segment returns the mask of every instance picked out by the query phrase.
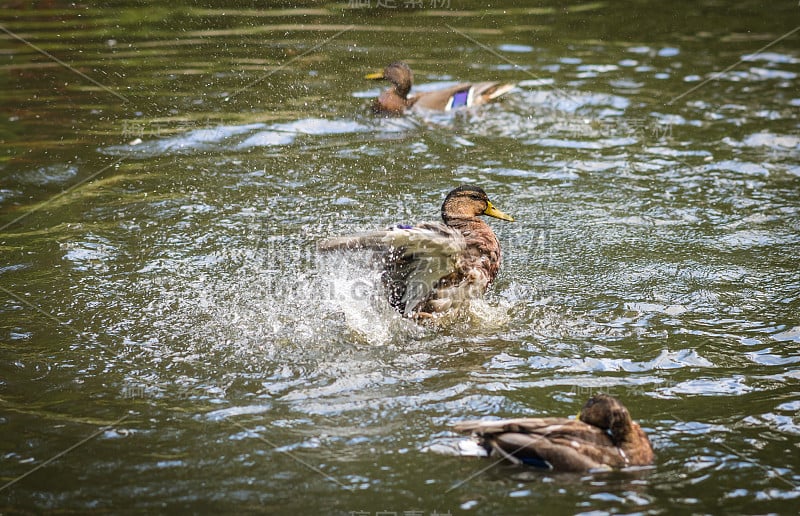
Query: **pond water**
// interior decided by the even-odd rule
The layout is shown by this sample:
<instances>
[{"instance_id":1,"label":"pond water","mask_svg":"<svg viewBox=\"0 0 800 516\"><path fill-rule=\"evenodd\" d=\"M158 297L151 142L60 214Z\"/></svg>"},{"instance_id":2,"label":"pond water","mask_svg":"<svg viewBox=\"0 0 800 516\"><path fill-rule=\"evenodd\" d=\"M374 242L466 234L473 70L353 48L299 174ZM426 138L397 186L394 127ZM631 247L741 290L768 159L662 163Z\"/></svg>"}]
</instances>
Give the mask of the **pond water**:
<instances>
[{"instance_id":1,"label":"pond water","mask_svg":"<svg viewBox=\"0 0 800 516\"><path fill-rule=\"evenodd\" d=\"M800 8L793 4L634 1L518 6L518 2L388 2L389 8L357 2L227 2L211 9L194 3L118 2L108 8L54 1L30 8L6 1L0 17L2 98L0 177L0 511L233 512L398 514L627 513L795 513L800 495L800 90ZM489 220L503 247L504 267L483 302L429 325L402 320L372 291L378 273L358 254L319 256L315 245L324 238L395 224L437 219L444 194L462 183L479 184L516 223ZM572 415L599 390L618 396L650 435L657 454L654 467L635 471L567 476L446 454L459 439L448 429L455 421L481 417ZM518 83L503 101L465 112L376 119L368 107L385 85L362 78L399 58L411 64L420 90L461 80L498 80Z\"/></svg>"}]
</instances>

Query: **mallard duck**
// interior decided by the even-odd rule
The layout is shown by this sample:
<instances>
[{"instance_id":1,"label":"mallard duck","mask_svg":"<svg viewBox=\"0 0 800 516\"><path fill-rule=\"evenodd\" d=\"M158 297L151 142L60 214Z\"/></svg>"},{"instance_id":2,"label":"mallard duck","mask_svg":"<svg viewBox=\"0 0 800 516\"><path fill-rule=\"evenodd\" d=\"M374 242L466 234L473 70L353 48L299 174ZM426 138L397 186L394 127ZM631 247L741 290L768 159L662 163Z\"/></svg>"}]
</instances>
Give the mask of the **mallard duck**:
<instances>
[{"instance_id":1,"label":"mallard duck","mask_svg":"<svg viewBox=\"0 0 800 516\"><path fill-rule=\"evenodd\" d=\"M414 226L396 225L384 230L330 239L318 245L321 250L354 249L365 249L379 252L382 260L382 280L390 304L405 317L424 318L457 307L472 298L482 296L496 276L501 265L500 245L491 228L478 216L485 215L508 221L515 220L493 206L484 190L476 186L464 185L449 192L444 201L441 211L443 223L421 223Z\"/></svg>"},{"instance_id":2,"label":"mallard duck","mask_svg":"<svg viewBox=\"0 0 800 516\"><path fill-rule=\"evenodd\" d=\"M409 96L413 81L413 74L409 66L403 62L395 62L388 65L383 71L367 75L366 79L386 79L393 85L378 97L373 106L373 111L377 113L392 114L401 114L410 109L423 109L441 111L448 111L462 107L469 107L486 103L495 99L513 89L513 84L496 82L464 83L434 91L417 93Z\"/></svg>"},{"instance_id":3,"label":"mallard duck","mask_svg":"<svg viewBox=\"0 0 800 516\"><path fill-rule=\"evenodd\" d=\"M475 435L490 455L497 455L517 464L526 464L554 470L576 472L647 465L653 461L654 456L650 441L639 425L631 419L629 412L617 399L605 394L598 394L589 399L583 407L578 419L556 418L524 418L489 421L464 421L453 426L456 431Z\"/></svg>"}]
</instances>

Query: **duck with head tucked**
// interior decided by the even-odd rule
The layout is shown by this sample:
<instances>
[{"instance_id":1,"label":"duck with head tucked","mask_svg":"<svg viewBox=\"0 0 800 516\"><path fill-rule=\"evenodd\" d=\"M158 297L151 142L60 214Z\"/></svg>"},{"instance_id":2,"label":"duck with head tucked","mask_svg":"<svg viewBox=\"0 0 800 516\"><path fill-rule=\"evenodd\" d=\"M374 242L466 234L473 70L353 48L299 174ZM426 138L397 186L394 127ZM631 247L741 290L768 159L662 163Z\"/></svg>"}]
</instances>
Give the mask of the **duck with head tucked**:
<instances>
[{"instance_id":1,"label":"duck with head tucked","mask_svg":"<svg viewBox=\"0 0 800 516\"><path fill-rule=\"evenodd\" d=\"M517 464L524 464L558 471L579 472L648 465L652 463L654 455L650 441L639 425L631 419L629 412L617 399L605 394L598 394L589 399L583 407L578 419L558 418L525 418L488 421L464 421L453 426L456 431L474 435L490 456L499 456Z\"/></svg>"},{"instance_id":2,"label":"duck with head tucked","mask_svg":"<svg viewBox=\"0 0 800 516\"><path fill-rule=\"evenodd\" d=\"M493 206L484 190L476 186L464 185L451 191L446 197L441 210L443 223L421 223L413 226L396 225L384 230L329 239L319 244L320 250L362 250L377 251L381 259L383 284L390 304L405 317L428 318L434 314L457 308L472 299L483 295L498 273L502 260L499 242L491 227L479 217L485 215L508 221L515 220Z\"/></svg>"},{"instance_id":3,"label":"duck with head tucked","mask_svg":"<svg viewBox=\"0 0 800 516\"><path fill-rule=\"evenodd\" d=\"M413 84L413 74L410 68L406 63L397 61L388 65L383 71L367 75L366 79L385 79L391 83L391 87L382 93L375 102L372 110L377 113L398 115L410 110L419 110L448 111L459 108L475 106L489 102L501 96L514 88L513 84L496 82L462 83L439 90L422 92L410 95L410 91Z\"/></svg>"}]
</instances>

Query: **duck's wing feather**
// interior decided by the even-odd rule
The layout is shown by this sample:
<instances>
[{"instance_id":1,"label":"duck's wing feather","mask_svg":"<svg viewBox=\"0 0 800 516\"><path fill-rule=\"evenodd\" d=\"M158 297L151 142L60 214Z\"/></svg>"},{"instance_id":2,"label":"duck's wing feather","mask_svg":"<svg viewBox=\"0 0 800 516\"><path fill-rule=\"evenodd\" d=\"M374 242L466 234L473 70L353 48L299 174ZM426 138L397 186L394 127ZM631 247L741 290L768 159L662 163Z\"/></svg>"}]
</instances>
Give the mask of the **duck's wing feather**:
<instances>
[{"instance_id":1,"label":"duck's wing feather","mask_svg":"<svg viewBox=\"0 0 800 516\"><path fill-rule=\"evenodd\" d=\"M562 418L521 418L517 419L490 421L466 421L454 425L456 431L477 435L481 444L488 450L516 463L521 463L563 471L586 471L592 469L606 469L610 467L621 467L626 465L625 458L603 430L578 420L573 420Z\"/></svg>"},{"instance_id":2,"label":"duck's wing feather","mask_svg":"<svg viewBox=\"0 0 800 516\"><path fill-rule=\"evenodd\" d=\"M520 418L489 420L469 420L458 422L452 426L457 432L466 433L472 433L480 435L485 434L508 432L537 433L542 433L547 431L547 429L555 425L565 425L577 421L571 419L559 417L549 417L545 418ZM586 423L580 422L583 426Z\"/></svg>"},{"instance_id":3,"label":"duck's wing feather","mask_svg":"<svg viewBox=\"0 0 800 516\"><path fill-rule=\"evenodd\" d=\"M617 449L613 447L588 445L575 439L568 440L563 438L550 438L535 434L511 433L503 433L484 437L484 446L489 446L493 452L513 462L560 471L572 472L609 469L613 466L622 466Z\"/></svg>"},{"instance_id":4,"label":"duck's wing feather","mask_svg":"<svg viewBox=\"0 0 800 516\"><path fill-rule=\"evenodd\" d=\"M438 90L417 93L409 99L409 103L414 109L447 110L483 104L501 96L514 88L514 84L493 82L482 82L478 83L463 83Z\"/></svg>"},{"instance_id":5,"label":"duck's wing feather","mask_svg":"<svg viewBox=\"0 0 800 516\"><path fill-rule=\"evenodd\" d=\"M319 246L320 250L355 249L364 249L382 252L386 283L389 289L390 301L401 309L404 315L410 315L419 304L426 300L438 282L458 269L458 264L466 248L466 241L459 231L440 223L423 223L412 227L406 226L394 226L385 230L335 238L322 242Z\"/></svg>"},{"instance_id":6,"label":"duck's wing feather","mask_svg":"<svg viewBox=\"0 0 800 516\"><path fill-rule=\"evenodd\" d=\"M510 83L486 82L482 82L473 84L474 91L473 95L475 100L474 103L475 105L494 100L514 89L515 85Z\"/></svg>"}]
</instances>

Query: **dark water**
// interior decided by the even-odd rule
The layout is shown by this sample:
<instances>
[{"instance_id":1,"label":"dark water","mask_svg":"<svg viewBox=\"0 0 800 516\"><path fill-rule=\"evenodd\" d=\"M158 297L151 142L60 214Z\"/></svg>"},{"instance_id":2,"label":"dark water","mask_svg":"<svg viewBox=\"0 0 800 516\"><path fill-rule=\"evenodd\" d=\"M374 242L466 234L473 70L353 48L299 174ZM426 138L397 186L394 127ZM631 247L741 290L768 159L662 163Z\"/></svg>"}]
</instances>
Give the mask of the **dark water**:
<instances>
[{"instance_id":1,"label":"dark water","mask_svg":"<svg viewBox=\"0 0 800 516\"><path fill-rule=\"evenodd\" d=\"M546 3L517 8L514 2L422 2L422 8L377 9L348 9L348 3L231 3L226 7L119 2L106 8L61 2L3 4L0 55L2 98L0 176L0 511L156 512L397 513L795 513L800 493L800 260L800 46L800 9L791 2L684 2ZM516 222L491 221L504 249L505 266L485 302L433 326L399 320L365 287L376 278L361 259L317 256L314 245L323 238L394 223L436 219L445 192L464 182L479 184ZM645 471L587 475L554 475L445 454L456 440L448 425L463 418L575 414L591 392L608 391L621 399L652 437L658 461ZM400 57L411 64L422 87L463 79L515 81L520 85L501 103L454 115L375 120L367 108L382 86L361 77Z\"/></svg>"}]
</instances>

